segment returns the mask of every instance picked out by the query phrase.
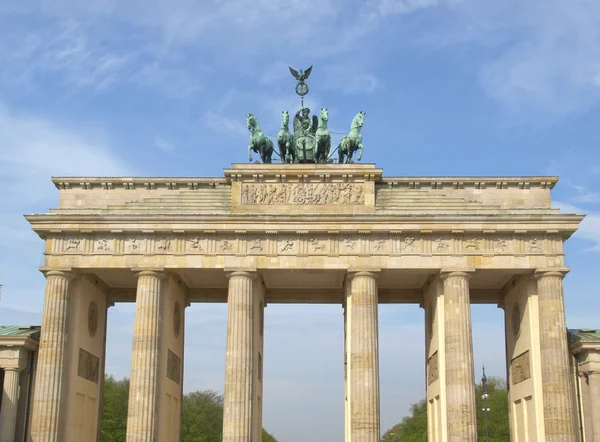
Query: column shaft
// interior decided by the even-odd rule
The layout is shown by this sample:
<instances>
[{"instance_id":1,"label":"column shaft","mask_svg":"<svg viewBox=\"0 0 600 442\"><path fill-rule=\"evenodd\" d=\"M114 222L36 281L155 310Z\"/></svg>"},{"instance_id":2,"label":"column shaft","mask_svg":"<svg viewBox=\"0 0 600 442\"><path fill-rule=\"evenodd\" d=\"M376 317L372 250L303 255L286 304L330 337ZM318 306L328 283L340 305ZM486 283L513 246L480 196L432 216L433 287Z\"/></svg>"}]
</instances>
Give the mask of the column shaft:
<instances>
[{"instance_id":1,"label":"column shaft","mask_svg":"<svg viewBox=\"0 0 600 442\"><path fill-rule=\"evenodd\" d=\"M593 437L591 442L600 442L600 373L592 372L588 374L589 395L590 399L591 411L590 415L591 417L592 431Z\"/></svg>"},{"instance_id":2,"label":"column shaft","mask_svg":"<svg viewBox=\"0 0 600 442\"><path fill-rule=\"evenodd\" d=\"M476 442L477 435L474 371L469 286L469 274L461 272L452 272L441 274L444 281L444 308L445 312L444 323L446 393L448 436L449 442Z\"/></svg>"},{"instance_id":3,"label":"column shaft","mask_svg":"<svg viewBox=\"0 0 600 442\"><path fill-rule=\"evenodd\" d=\"M253 412L254 354L253 338L254 334L254 313L253 274L244 272L234 272L229 275L228 312L224 406L222 442L252 442L253 429L252 424L254 420Z\"/></svg>"},{"instance_id":4,"label":"column shaft","mask_svg":"<svg viewBox=\"0 0 600 442\"><path fill-rule=\"evenodd\" d=\"M158 399L158 390L160 359L159 340L161 309L162 280L165 274L152 271L143 271L139 273L136 297L136 311L135 315L128 410L127 429L127 442L156 442L157 434Z\"/></svg>"},{"instance_id":5,"label":"column shaft","mask_svg":"<svg viewBox=\"0 0 600 442\"><path fill-rule=\"evenodd\" d=\"M376 276L368 272L360 272L352 275L350 282L350 299L345 301L351 305L348 312L351 316L349 334L350 340L349 347L350 369L349 373L350 391L350 429L352 442L380 442L380 398L379 375L378 332L378 294Z\"/></svg>"},{"instance_id":6,"label":"column shaft","mask_svg":"<svg viewBox=\"0 0 600 442\"><path fill-rule=\"evenodd\" d=\"M576 416L574 406L574 392L570 373L568 344L562 284L563 273L557 272L545 272L537 274L538 280L537 286L538 290L540 325L540 335L542 384L546 442L572 442L578 439L576 427Z\"/></svg>"},{"instance_id":7,"label":"column shaft","mask_svg":"<svg viewBox=\"0 0 600 442\"><path fill-rule=\"evenodd\" d=\"M0 413L0 425L1 431L0 438L0 442L14 442L19 398L19 389L20 369L12 368L7 368L5 370L1 412Z\"/></svg>"},{"instance_id":8,"label":"column shaft","mask_svg":"<svg viewBox=\"0 0 600 442\"><path fill-rule=\"evenodd\" d=\"M72 274L60 271L50 271L45 274L47 279L43 312L36 378L36 389L33 402L31 435L34 442L60 442L59 427L63 419L62 412L64 405L62 398L67 342L68 322L70 299L69 284Z\"/></svg>"}]
</instances>

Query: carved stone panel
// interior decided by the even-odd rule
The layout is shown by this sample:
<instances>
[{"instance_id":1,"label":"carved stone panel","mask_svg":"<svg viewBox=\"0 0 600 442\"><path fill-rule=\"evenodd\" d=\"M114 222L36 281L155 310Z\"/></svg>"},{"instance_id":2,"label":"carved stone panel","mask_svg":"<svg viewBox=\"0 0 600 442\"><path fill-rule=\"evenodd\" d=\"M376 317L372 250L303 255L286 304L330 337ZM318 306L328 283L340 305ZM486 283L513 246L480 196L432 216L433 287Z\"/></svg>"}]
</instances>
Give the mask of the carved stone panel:
<instances>
[{"instance_id":1,"label":"carved stone panel","mask_svg":"<svg viewBox=\"0 0 600 442\"><path fill-rule=\"evenodd\" d=\"M168 351L167 366L167 377L172 380L178 384L180 384L181 380L181 359L175 354L170 350Z\"/></svg>"},{"instance_id":2,"label":"carved stone panel","mask_svg":"<svg viewBox=\"0 0 600 442\"><path fill-rule=\"evenodd\" d=\"M529 351L526 351L512 360L511 362L510 369L511 384L515 385L530 378L531 376L530 362Z\"/></svg>"},{"instance_id":3,"label":"carved stone panel","mask_svg":"<svg viewBox=\"0 0 600 442\"><path fill-rule=\"evenodd\" d=\"M360 184L350 183L242 183L241 204L246 205L365 205L364 185Z\"/></svg>"},{"instance_id":4,"label":"carved stone panel","mask_svg":"<svg viewBox=\"0 0 600 442\"><path fill-rule=\"evenodd\" d=\"M80 348L79 350L78 369L78 376L97 384L99 380L99 358L92 354Z\"/></svg>"},{"instance_id":5,"label":"carved stone panel","mask_svg":"<svg viewBox=\"0 0 600 442\"><path fill-rule=\"evenodd\" d=\"M439 378L438 352L437 351L428 359L427 366L427 382L429 386Z\"/></svg>"}]
</instances>

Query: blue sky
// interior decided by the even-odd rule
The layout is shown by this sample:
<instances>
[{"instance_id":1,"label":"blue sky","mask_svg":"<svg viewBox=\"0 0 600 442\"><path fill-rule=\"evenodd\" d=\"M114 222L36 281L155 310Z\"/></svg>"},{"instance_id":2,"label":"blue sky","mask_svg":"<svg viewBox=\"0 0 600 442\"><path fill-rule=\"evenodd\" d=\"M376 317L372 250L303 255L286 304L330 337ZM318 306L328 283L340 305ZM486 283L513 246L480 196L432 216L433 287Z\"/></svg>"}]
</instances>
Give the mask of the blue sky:
<instances>
[{"instance_id":1,"label":"blue sky","mask_svg":"<svg viewBox=\"0 0 600 442\"><path fill-rule=\"evenodd\" d=\"M0 283L4 285L0 307L0 324L40 323L45 278L36 270L42 261L43 243L31 231L21 214L42 212L57 205L58 192L49 180L52 175L222 176L222 169L234 162L245 162L248 137L244 115L249 112L256 114L266 134L277 134L281 110L295 111L299 105L287 67L304 68L314 64L307 104L313 109L328 106L332 131L347 132L352 118L360 109L366 112L363 161L383 166L385 175L560 175L560 182L553 191L554 206L587 215L579 231L567 242L567 264L573 269L564 281L568 327L600 327L597 273L600 244L600 10L596 0L482 0L372 0L351 2L338 0L229 0L225 1L157 0L2 0L0 7L0 179L2 190L0 225ZM264 423L282 442L343 441L343 322L341 306L270 305L266 312ZM423 313L417 306L380 306L382 425L384 431L400 420L412 402L424 397ZM224 305L194 305L187 309L185 390L223 389L226 309ZM473 317L477 379L484 363L491 375L504 375L502 311L494 306L474 306ZM107 370L118 376L128 376L134 305L118 305L110 309Z\"/></svg>"}]
</instances>

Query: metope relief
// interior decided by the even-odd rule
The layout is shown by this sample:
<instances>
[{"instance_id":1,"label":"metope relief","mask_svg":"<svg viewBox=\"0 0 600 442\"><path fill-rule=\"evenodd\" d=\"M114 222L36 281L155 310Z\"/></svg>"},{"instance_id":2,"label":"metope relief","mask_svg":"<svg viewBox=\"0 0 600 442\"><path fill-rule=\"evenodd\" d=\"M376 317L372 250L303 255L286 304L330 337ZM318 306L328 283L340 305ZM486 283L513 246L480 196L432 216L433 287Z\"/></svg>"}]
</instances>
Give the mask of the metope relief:
<instances>
[{"instance_id":1,"label":"metope relief","mask_svg":"<svg viewBox=\"0 0 600 442\"><path fill-rule=\"evenodd\" d=\"M206 240L198 236L191 236L186 243L186 250L191 253L205 253L206 249Z\"/></svg>"},{"instance_id":2,"label":"metope relief","mask_svg":"<svg viewBox=\"0 0 600 442\"><path fill-rule=\"evenodd\" d=\"M326 240L316 237L314 237L309 239L309 251L312 253L325 253L328 245Z\"/></svg>"},{"instance_id":3,"label":"metope relief","mask_svg":"<svg viewBox=\"0 0 600 442\"><path fill-rule=\"evenodd\" d=\"M82 247L83 239L79 237L75 237L73 238L69 238L65 239L63 251L65 252L76 253L81 251Z\"/></svg>"},{"instance_id":4,"label":"metope relief","mask_svg":"<svg viewBox=\"0 0 600 442\"><path fill-rule=\"evenodd\" d=\"M95 244L95 248L94 248L97 253L107 253L112 252L112 242L105 238L102 238L97 240Z\"/></svg>"},{"instance_id":5,"label":"metope relief","mask_svg":"<svg viewBox=\"0 0 600 442\"><path fill-rule=\"evenodd\" d=\"M439 378L439 372L438 353L437 351L428 359L427 366L427 382L429 386Z\"/></svg>"},{"instance_id":6,"label":"metope relief","mask_svg":"<svg viewBox=\"0 0 600 442\"><path fill-rule=\"evenodd\" d=\"M264 252L265 250L266 242L264 241L260 238L253 238L248 242L247 247L248 250L250 254L260 254Z\"/></svg>"},{"instance_id":7,"label":"metope relief","mask_svg":"<svg viewBox=\"0 0 600 442\"><path fill-rule=\"evenodd\" d=\"M279 253L286 254L295 254L296 252L296 244L294 240L289 238L285 239L283 239L279 240L278 247L278 249Z\"/></svg>"},{"instance_id":8,"label":"metope relief","mask_svg":"<svg viewBox=\"0 0 600 442\"><path fill-rule=\"evenodd\" d=\"M534 237L530 239L527 245L527 252L530 253L543 253L543 246L541 241Z\"/></svg>"},{"instance_id":9,"label":"metope relief","mask_svg":"<svg viewBox=\"0 0 600 442\"><path fill-rule=\"evenodd\" d=\"M510 370L511 384L515 385L521 382L530 378L531 376L530 364L529 351L527 351L522 354L518 356L511 361Z\"/></svg>"},{"instance_id":10,"label":"metope relief","mask_svg":"<svg viewBox=\"0 0 600 442\"><path fill-rule=\"evenodd\" d=\"M168 237L160 237L160 238L156 240L156 248L159 253L167 253L172 251L172 243L170 238Z\"/></svg>"},{"instance_id":11,"label":"metope relief","mask_svg":"<svg viewBox=\"0 0 600 442\"><path fill-rule=\"evenodd\" d=\"M99 358L92 354L80 348L79 350L78 367L78 376L85 379L89 381L97 384L99 380Z\"/></svg>"},{"instance_id":12,"label":"metope relief","mask_svg":"<svg viewBox=\"0 0 600 442\"><path fill-rule=\"evenodd\" d=\"M125 253L135 254L140 253L144 253L146 249L146 243L145 239L136 237L137 236L131 236L126 239L125 244Z\"/></svg>"},{"instance_id":13,"label":"metope relief","mask_svg":"<svg viewBox=\"0 0 600 442\"><path fill-rule=\"evenodd\" d=\"M360 184L345 183L242 183L241 204L246 205L365 205L364 185Z\"/></svg>"},{"instance_id":14,"label":"metope relief","mask_svg":"<svg viewBox=\"0 0 600 442\"><path fill-rule=\"evenodd\" d=\"M181 359L175 354L170 350L168 350L167 363L167 377L178 384L180 384L181 380Z\"/></svg>"},{"instance_id":15,"label":"metope relief","mask_svg":"<svg viewBox=\"0 0 600 442\"><path fill-rule=\"evenodd\" d=\"M415 238L416 237L410 236L404 238L402 245L402 249L401 250L406 253L414 253L418 251L417 248L417 244Z\"/></svg>"},{"instance_id":16,"label":"metope relief","mask_svg":"<svg viewBox=\"0 0 600 442\"><path fill-rule=\"evenodd\" d=\"M439 253L444 253L449 252L450 246L450 244L445 240L441 237L438 237L433 240L433 251Z\"/></svg>"}]
</instances>

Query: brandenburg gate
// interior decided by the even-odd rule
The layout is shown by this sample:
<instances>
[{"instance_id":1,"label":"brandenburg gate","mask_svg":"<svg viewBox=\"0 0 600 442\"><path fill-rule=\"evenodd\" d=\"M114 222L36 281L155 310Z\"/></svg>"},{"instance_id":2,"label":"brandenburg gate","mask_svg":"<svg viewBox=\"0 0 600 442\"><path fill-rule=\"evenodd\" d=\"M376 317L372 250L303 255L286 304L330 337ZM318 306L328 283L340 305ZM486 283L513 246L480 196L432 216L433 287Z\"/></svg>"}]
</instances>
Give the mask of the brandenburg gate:
<instances>
[{"instance_id":1,"label":"brandenburg gate","mask_svg":"<svg viewBox=\"0 0 600 442\"><path fill-rule=\"evenodd\" d=\"M424 309L426 388L429 441L477 441L470 304L493 303L504 309L511 441L578 441L574 391L569 365L562 281L565 274L563 243L577 228L582 217L552 209L550 195L557 177L386 177L374 164L233 164L221 178L53 178L60 193L59 208L26 217L46 245L43 271L47 279L31 427L33 442L96 442L101 420L107 309L116 302L136 302L127 426L127 442L179 442L184 355L185 308L192 302L228 303L223 442L257 442L261 440L263 392L263 365L273 356L263 354L264 310L269 303L330 303L342 306L345 326L345 357L338 362L344 365L345 397L339 400L345 411L345 441L380 442L380 398L378 334L378 303L417 303Z\"/></svg>"}]
</instances>

